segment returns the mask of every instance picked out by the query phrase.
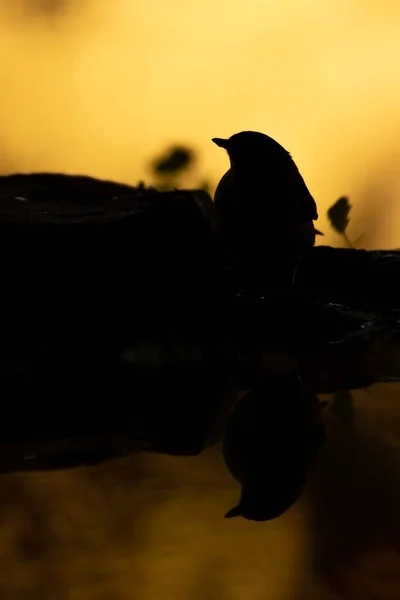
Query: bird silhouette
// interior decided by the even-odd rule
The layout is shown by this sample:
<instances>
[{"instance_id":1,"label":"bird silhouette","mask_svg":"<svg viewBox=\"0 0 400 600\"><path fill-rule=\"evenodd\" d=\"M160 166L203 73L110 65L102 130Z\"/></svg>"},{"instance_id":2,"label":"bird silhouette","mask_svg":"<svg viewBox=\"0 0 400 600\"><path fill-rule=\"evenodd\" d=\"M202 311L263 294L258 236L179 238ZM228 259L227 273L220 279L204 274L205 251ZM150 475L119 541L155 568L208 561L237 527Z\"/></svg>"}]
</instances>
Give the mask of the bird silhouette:
<instances>
[{"instance_id":1,"label":"bird silhouette","mask_svg":"<svg viewBox=\"0 0 400 600\"><path fill-rule=\"evenodd\" d=\"M316 395L306 390L296 378L271 378L263 387L252 391L238 402L231 413L224 436L223 447L224 460L231 474L241 485L241 495L239 503L225 514L226 518L241 516L248 520L265 521L277 518L288 510L301 495L311 465L323 442L325 428L320 418L321 408Z\"/></svg>"},{"instance_id":2,"label":"bird silhouette","mask_svg":"<svg viewBox=\"0 0 400 600\"><path fill-rule=\"evenodd\" d=\"M219 182L215 192L214 200L218 215L221 236L231 256L249 263L263 261L275 249L293 256L300 255L315 245L315 236L321 233L315 229L313 221L318 219L317 206L289 152L272 138L259 132L243 131L232 136L228 139L212 138L214 143L227 151L231 166Z\"/></svg>"}]
</instances>

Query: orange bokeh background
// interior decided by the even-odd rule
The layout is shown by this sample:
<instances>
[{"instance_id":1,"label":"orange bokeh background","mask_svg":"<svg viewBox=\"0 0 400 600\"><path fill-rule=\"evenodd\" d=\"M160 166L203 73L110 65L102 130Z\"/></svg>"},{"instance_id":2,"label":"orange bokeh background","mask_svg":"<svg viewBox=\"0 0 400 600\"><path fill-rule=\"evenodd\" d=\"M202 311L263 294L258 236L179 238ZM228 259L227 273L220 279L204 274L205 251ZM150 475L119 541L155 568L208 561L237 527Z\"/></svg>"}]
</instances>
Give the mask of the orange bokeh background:
<instances>
[{"instance_id":1,"label":"orange bokeh background","mask_svg":"<svg viewBox=\"0 0 400 600\"><path fill-rule=\"evenodd\" d=\"M327 233L323 243L342 243L330 229L324 212L341 195L348 194L353 205L348 237L355 239L362 234L364 247L400 247L398 166L400 159L400 3L396 0L213 0L0 0L0 173L46 171L86 174L130 183L149 178L149 161L172 142L184 143L197 149L201 170L215 185L228 166L226 156L209 140L245 129L260 130L274 137L291 152L320 208L319 228ZM2 476L0 488L0 597L5 600L146 600L195 599L314 600L398 598L400 566L398 553L357 536L371 527L371 517L383 513L398 486L385 462L399 461L398 391L374 385L371 393L360 391L355 396L358 433L335 423L333 436L301 501L282 518L264 525L222 518L236 500L239 490L224 468L218 447L194 458L175 458L142 454L95 468L54 473ZM359 511L355 503L344 519L345 505L329 504L329 484L334 491L341 484L356 499L357 490L367 488L372 513ZM316 540L326 540L324 556L313 555ZM324 512L320 502L322 486L329 508ZM377 538L387 540L377 524Z\"/></svg>"},{"instance_id":2,"label":"orange bokeh background","mask_svg":"<svg viewBox=\"0 0 400 600\"><path fill-rule=\"evenodd\" d=\"M387 0L377 4L371 0L302 1L242 0L165 1L97 0L1 0L0 7L1 104L0 109L0 168L3 172L48 170L87 174L132 183L147 177L148 161L172 141L186 143L198 149L202 170L216 183L227 167L227 157L209 142L212 136L226 136L243 129L255 129L270 134L291 151L321 209L320 227L329 235L323 242L338 243L325 218L325 211L341 194L348 194L354 206L349 234L356 239L362 232L365 247L399 246L400 234L396 225L399 185L396 176L400 153L399 133L400 73L399 2Z\"/></svg>"}]
</instances>

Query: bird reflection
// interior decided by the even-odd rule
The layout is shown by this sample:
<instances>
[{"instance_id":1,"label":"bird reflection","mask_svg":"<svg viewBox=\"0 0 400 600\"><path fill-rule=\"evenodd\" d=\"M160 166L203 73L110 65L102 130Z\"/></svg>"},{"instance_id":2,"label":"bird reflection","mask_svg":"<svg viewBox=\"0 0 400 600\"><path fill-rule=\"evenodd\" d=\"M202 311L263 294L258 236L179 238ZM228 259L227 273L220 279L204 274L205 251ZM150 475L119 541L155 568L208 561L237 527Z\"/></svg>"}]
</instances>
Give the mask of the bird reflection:
<instances>
[{"instance_id":1,"label":"bird reflection","mask_svg":"<svg viewBox=\"0 0 400 600\"><path fill-rule=\"evenodd\" d=\"M238 505L227 512L225 517L243 516L246 520L265 521L276 518L288 510L300 496L307 477L308 471L324 439L324 426L320 418L321 410L317 396L305 388L296 377L285 378L279 377L266 380L264 384L241 399L233 409L227 424L223 444L223 455L229 471L241 485L241 496Z\"/></svg>"}]
</instances>

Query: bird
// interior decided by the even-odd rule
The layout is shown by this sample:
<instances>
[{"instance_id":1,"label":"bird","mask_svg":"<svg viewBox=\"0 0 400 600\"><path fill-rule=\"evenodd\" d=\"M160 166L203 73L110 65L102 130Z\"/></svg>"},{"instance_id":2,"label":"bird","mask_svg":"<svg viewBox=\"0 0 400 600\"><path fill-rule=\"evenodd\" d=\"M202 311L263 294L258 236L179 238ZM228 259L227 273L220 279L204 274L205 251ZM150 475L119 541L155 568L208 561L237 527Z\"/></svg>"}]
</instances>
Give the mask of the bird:
<instances>
[{"instance_id":1,"label":"bird","mask_svg":"<svg viewBox=\"0 0 400 600\"><path fill-rule=\"evenodd\" d=\"M285 513L301 496L310 468L324 441L325 427L321 419L322 408L316 395L304 388L297 378L277 377L268 379L265 386L253 390L239 400L232 410L225 430L222 450L225 463L232 476L241 484L240 502L225 514L225 518L242 517L248 520L259 521L267 521L275 519Z\"/></svg>"},{"instance_id":2,"label":"bird","mask_svg":"<svg viewBox=\"0 0 400 600\"><path fill-rule=\"evenodd\" d=\"M241 257L248 261L263 260L273 248L297 256L315 245L315 235L323 235L315 227L313 221L318 219L317 205L289 152L272 138L265 134L253 131L244 131L232 135L229 139L211 138L214 143L227 151L230 161L230 168L223 176L217 186L214 196L214 202L219 222L220 235L232 257Z\"/></svg>"}]
</instances>

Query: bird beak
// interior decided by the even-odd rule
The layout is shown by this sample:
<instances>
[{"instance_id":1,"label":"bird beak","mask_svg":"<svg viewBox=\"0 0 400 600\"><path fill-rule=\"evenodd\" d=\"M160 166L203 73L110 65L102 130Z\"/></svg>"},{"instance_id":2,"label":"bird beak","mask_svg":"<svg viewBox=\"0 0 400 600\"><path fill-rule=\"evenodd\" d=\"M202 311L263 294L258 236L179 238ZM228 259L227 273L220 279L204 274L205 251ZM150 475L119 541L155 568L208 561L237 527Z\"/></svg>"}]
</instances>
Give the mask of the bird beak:
<instances>
[{"instance_id":1,"label":"bird beak","mask_svg":"<svg viewBox=\"0 0 400 600\"><path fill-rule=\"evenodd\" d=\"M213 138L212 141L213 142L218 146L227 150L228 146L228 140L221 138Z\"/></svg>"},{"instance_id":2,"label":"bird beak","mask_svg":"<svg viewBox=\"0 0 400 600\"><path fill-rule=\"evenodd\" d=\"M315 234L318 235L324 236L324 234L318 230L314 228Z\"/></svg>"}]
</instances>

